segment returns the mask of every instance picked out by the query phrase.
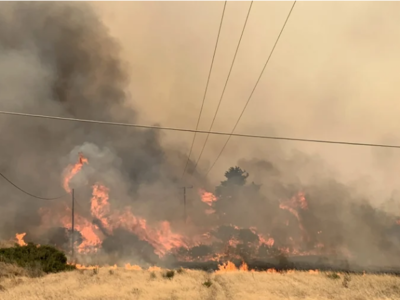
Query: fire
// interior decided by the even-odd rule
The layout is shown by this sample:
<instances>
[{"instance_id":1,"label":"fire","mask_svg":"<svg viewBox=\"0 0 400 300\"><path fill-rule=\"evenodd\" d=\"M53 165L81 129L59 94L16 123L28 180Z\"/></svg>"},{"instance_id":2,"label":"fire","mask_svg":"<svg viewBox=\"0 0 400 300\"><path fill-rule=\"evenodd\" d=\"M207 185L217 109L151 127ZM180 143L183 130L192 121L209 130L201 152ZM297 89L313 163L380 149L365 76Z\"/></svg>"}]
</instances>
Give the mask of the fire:
<instances>
[{"instance_id":1,"label":"fire","mask_svg":"<svg viewBox=\"0 0 400 300\"><path fill-rule=\"evenodd\" d=\"M278 273L276 269L272 268L268 269L265 271L268 273L274 273L272 274L277 273Z\"/></svg>"},{"instance_id":2,"label":"fire","mask_svg":"<svg viewBox=\"0 0 400 300\"><path fill-rule=\"evenodd\" d=\"M303 236L303 240L308 241L309 237L304 227L298 211L299 208L303 210L307 210L308 208L308 204L306 200L305 195L303 192L299 192L295 197L294 195L291 199L284 201L282 201L279 206L281 209L288 210L291 214L295 216L298 221L299 227L301 231Z\"/></svg>"},{"instance_id":3,"label":"fire","mask_svg":"<svg viewBox=\"0 0 400 300\"><path fill-rule=\"evenodd\" d=\"M157 271L161 271L162 269L161 268L156 266L151 266L153 267L149 267L148 271L153 272Z\"/></svg>"},{"instance_id":4,"label":"fire","mask_svg":"<svg viewBox=\"0 0 400 300\"><path fill-rule=\"evenodd\" d=\"M91 210L92 217L99 221L103 229L112 234L115 229L119 228L127 230L138 236L141 240L146 241L153 246L157 255L162 258L168 252L175 248L183 247L188 248L190 244L188 240L181 235L172 232L171 226L169 222L165 221L159 223L154 226L150 226L145 219L135 215L132 211L130 206L121 211L117 210L111 211L111 206L109 200L109 189L101 183L97 183L92 186ZM75 230L81 233L83 241L78 247L79 253L89 253L96 252L101 247L102 239L99 233L99 228L91 222L83 217L75 213ZM74 165L67 168L65 172L65 176L63 181L65 190L70 192L69 182L82 168L84 164L88 164L88 160L80 153L79 161ZM70 209L66 207L64 215L59 218L59 221L65 228L70 229L71 225Z\"/></svg>"},{"instance_id":5,"label":"fire","mask_svg":"<svg viewBox=\"0 0 400 300\"><path fill-rule=\"evenodd\" d=\"M24 235L25 237L26 233L17 234L19 233L16 234L16 239L19 246L25 246L27 245L24 240Z\"/></svg>"},{"instance_id":6,"label":"fire","mask_svg":"<svg viewBox=\"0 0 400 300\"><path fill-rule=\"evenodd\" d=\"M308 204L305 198L305 194L303 192L299 192L295 197L294 195L291 199L284 201L282 201L279 207L286 210L290 211L299 221L300 219L298 212L296 208L300 208L304 210L308 209Z\"/></svg>"},{"instance_id":7,"label":"fire","mask_svg":"<svg viewBox=\"0 0 400 300\"><path fill-rule=\"evenodd\" d=\"M217 197L213 194L202 189L199 189L199 193L201 197L201 201L205 203L210 206L212 206L215 201L217 201Z\"/></svg>"},{"instance_id":8,"label":"fire","mask_svg":"<svg viewBox=\"0 0 400 300\"><path fill-rule=\"evenodd\" d=\"M136 265L130 265L128 262L125 266L125 269L128 270L142 270L142 268L140 266Z\"/></svg>"},{"instance_id":9,"label":"fire","mask_svg":"<svg viewBox=\"0 0 400 300\"><path fill-rule=\"evenodd\" d=\"M79 153L79 158L78 162L74 165L69 165L64 172L66 174L63 181L63 186L66 191L70 193L71 191L71 189L69 185L70 181L82 168L84 164L88 164L88 159L84 157L82 153Z\"/></svg>"},{"instance_id":10,"label":"fire","mask_svg":"<svg viewBox=\"0 0 400 300\"><path fill-rule=\"evenodd\" d=\"M93 216L99 220L100 220L105 229L109 227L108 221L106 217L109 214L110 210L110 206L108 201L109 197L109 189L106 187L99 184L95 184L93 187L91 203L91 212L92 216Z\"/></svg>"},{"instance_id":11,"label":"fire","mask_svg":"<svg viewBox=\"0 0 400 300\"><path fill-rule=\"evenodd\" d=\"M236 268L235 264L229 261L227 261L227 262L220 265L218 265L218 270L215 272L218 273L230 272L241 271L249 271L248 266L245 262L241 262L243 263L238 267L240 268Z\"/></svg>"},{"instance_id":12,"label":"fire","mask_svg":"<svg viewBox=\"0 0 400 300\"><path fill-rule=\"evenodd\" d=\"M90 212L83 216L75 212L75 229L80 235L82 242L75 242L75 246L78 252L82 254L95 253L99 251L106 236L111 235L120 229L130 232L140 240L145 241L152 246L156 255L161 259L168 254L175 255L179 259L188 261L196 259L201 260L228 261L220 266L218 272L241 271L248 271L248 266L244 263L238 268L228 260L243 259L243 255L239 252L243 248L249 247L251 256L258 255L260 249L267 255L271 255L266 246L270 248L275 247L286 255L303 255L312 253L304 250L301 245L311 240L303 224L301 211L309 208L304 192L300 192L291 198L280 202L279 206L281 210L286 210L296 218L302 235L302 240L290 237L285 238L284 242L275 239L267 232L262 233L256 228L239 228L233 225L228 225L238 234L228 240L213 234L219 227L197 230L195 234L186 236L174 230L173 224L167 221L150 222L135 212L134 206L129 206L117 209L113 207L113 196L104 182L97 182L91 186L92 190L90 201ZM66 204L62 212L42 211L42 223L62 226L70 231L71 228L71 210ZM89 164L88 160L80 152L78 162L74 165L69 165L64 172L63 186L67 193L71 191L70 182L73 177L80 172L85 164ZM205 213L209 215L215 213L215 204L218 199L214 194L203 189L198 189L200 197L206 208ZM215 241L219 250L204 255L188 254L193 246L212 246ZM258 240L247 242L240 236L244 229L249 229L254 235L258 236ZM315 253L325 248L317 239L312 245L307 248ZM124 269L140 270L139 266L127 264ZM277 271L270 268L269 273ZM187 228L195 224L186 224Z\"/></svg>"},{"instance_id":13,"label":"fire","mask_svg":"<svg viewBox=\"0 0 400 300\"><path fill-rule=\"evenodd\" d=\"M101 221L103 227L111 234L115 228L121 228L130 231L136 235L142 240L146 241L155 248L155 253L161 257L174 248L183 247L188 247L188 246L183 236L172 232L171 227L169 222L165 221L156 224L155 228L149 226L146 220L133 214L130 207L128 207L123 211L116 210L111 213L109 198L109 189L102 185L96 183L93 188L91 203L91 215Z\"/></svg>"}]
</instances>

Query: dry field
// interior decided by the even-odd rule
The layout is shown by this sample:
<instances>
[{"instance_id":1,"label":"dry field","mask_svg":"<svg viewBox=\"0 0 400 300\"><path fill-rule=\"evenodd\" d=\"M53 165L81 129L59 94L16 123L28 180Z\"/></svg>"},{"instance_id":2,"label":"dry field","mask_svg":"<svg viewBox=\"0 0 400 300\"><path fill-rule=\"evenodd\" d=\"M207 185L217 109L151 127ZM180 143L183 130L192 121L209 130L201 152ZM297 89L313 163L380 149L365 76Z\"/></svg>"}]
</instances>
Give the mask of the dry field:
<instances>
[{"instance_id":1,"label":"dry field","mask_svg":"<svg viewBox=\"0 0 400 300\"><path fill-rule=\"evenodd\" d=\"M351 275L346 288L343 274L339 278L333 279L322 273L316 274L305 272L295 272L286 274L247 272L241 271L212 274L201 271L184 270L170 279L163 277L166 271L156 271L116 269L100 268L97 274L92 270L78 270L71 272L54 274L39 278L30 278L22 276L13 276L5 277L3 272L0 283L0 299L16 300L45 299L150 299L181 299L185 300L192 299L199 300L238 299L242 300L251 299L269 300L280 299L313 299L317 300L328 299L354 300L369 299L400 299L400 278L386 275ZM19 267L15 267L7 273L21 274ZM208 281L212 283L208 288L204 283Z\"/></svg>"}]
</instances>

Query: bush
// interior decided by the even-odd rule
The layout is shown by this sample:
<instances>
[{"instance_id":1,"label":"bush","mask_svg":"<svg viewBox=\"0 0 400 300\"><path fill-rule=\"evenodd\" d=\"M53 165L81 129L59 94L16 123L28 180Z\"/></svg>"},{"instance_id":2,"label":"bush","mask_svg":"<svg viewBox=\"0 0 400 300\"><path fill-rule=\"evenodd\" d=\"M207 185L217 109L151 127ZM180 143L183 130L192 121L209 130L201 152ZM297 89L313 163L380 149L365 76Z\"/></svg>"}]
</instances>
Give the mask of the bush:
<instances>
[{"instance_id":1,"label":"bush","mask_svg":"<svg viewBox=\"0 0 400 300\"><path fill-rule=\"evenodd\" d=\"M203 285L207 287L207 288L211 287L212 283L210 280L208 280L204 282Z\"/></svg>"},{"instance_id":2,"label":"bush","mask_svg":"<svg viewBox=\"0 0 400 300\"><path fill-rule=\"evenodd\" d=\"M175 273L175 271L171 270L169 271L167 271L164 275L163 274L164 278L172 279L174 277Z\"/></svg>"},{"instance_id":3,"label":"bush","mask_svg":"<svg viewBox=\"0 0 400 300\"><path fill-rule=\"evenodd\" d=\"M327 277L331 279L340 279L340 276L336 273L329 273L331 274L327 274Z\"/></svg>"},{"instance_id":4,"label":"bush","mask_svg":"<svg viewBox=\"0 0 400 300\"><path fill-rule=\"evenodd\" d=\"M54 273L71 270L75 270L75 266L67 264L67 259L64 253L57 249L51 246L37 246L33 243L29 243L25 246L21 246L17 245L13 247L0 249L0 261L9 264L15 264L27 270L34 275L38 275L42 272L47 273Z\"/></svg>"}]
</instances>

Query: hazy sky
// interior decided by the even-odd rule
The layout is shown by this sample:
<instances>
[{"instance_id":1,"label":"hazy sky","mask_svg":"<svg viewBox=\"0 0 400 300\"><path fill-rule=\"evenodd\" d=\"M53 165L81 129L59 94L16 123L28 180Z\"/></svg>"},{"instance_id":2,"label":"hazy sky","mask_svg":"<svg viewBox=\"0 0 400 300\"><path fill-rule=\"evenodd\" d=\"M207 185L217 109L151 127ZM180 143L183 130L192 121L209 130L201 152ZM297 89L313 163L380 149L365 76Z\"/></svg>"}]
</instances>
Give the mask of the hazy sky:
<instances>
[{"instance_id":1,"label":"hazy sky","mask_svg":"<svg viewBox=\"0 0 400 300\"><path fill-rule=\"evenodd\" d=\"M400 10L400 2L298 2L260 83L238 127L237 132L260 134L273 134L302 138L399 144L399 80L397 76L400 65L400 20L396 12ZM139 108L142 123L158 122L166 126L195 127L213 51L224 2L199 2L99 2L93 3L121 47L121 53L131 76L130 91L133 105ZM220 131L230 131L235 124L293 2L255 2L236 62L214 128ZM366 175L375 182L378 188L397 187L397 169L400 165L400 150L379 150L368 148L333 145L281 142L282 150L296 149L320 156L347 179L356 179ZM208 130L227 75L250 2L228 2L218 50L200 128ZM227 150L210 175L215 179L220 179L224 170L242 157L263 157L276 142L233 138ZM214 159L225 141L225 137L211 137L199 167L206 169ZM187 152L193 134L179 133L165 133L164 143L179 143ZM198 156L204 137L200 135L194 147L194 155Z\"/></svg>"}]
</instances>

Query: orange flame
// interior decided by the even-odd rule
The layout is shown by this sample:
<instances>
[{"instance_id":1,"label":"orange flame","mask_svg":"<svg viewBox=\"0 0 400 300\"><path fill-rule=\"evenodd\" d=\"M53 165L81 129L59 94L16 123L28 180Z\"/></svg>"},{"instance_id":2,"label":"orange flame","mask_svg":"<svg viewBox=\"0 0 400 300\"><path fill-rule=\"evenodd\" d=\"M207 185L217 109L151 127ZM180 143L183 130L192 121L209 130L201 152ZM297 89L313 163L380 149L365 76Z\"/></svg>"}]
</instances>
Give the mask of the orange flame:
<instances>
[{"instance_id":1,"label":"orange flame","mask_svg":"<svg viewBox=\"0 0 400 300\"><path fill-rule=\"evenodd\" d=\"M88 164L88 159L84 157L82 153L79 153L79 161L74 165L69 165L64 171L66 175L64 176L63 185L64 189L68 192L70 193L71 191L71 189L69 185L70 181L82 168L84 164Z\"/></svg>"},{"instance_id":2,"label":"orange flame","mask_svg":"<svg viewBox=\"0 0 400 300\"><path fill-rule=\"evenodd\" d=\"M272 268L268 269L265 271L268 273L278 273L276 269Z\"/></svg>"},{"instance_id":3,"label":"orange flame","mask_svg":"<svg viewBox=\"0 0 400 300\"><path fill-rule=\"evenodd\" d=\"M122 212L116 210L111 213L109 199L108 190L109 189L97 183L93 188L91 204L91 212L93 216L100 220L104 228L111 233L116 228L123 228L137 235L142 240L149 242L155 249L155 253L161 257L174 248L183 247L189 247L183 236L172 232L171 227L169 222L165 221L159 223L156 228L149 227L145 219L135 216L129 206Z\"/></svg>"},{"instance_id":4,"label":"orange flame","mask_svg":"<svg viewBox=\"0 0 400 300\"><path fill-rule=\"evenodd\" d=\"M241 271L249 271L248 266L245 262L241 262L243 263L238 267L240 268L236 268L235 264L229 261L226 262L221 265L218 265L218 270L215 272L218 273L230 272ZM251 271L253 271L252 269Z\"/></svg>"},{"instance_id":5,"label":"orange flame","mask_svg":"<svg viewBox=\"0 0 400 300\"><path fill-rule=\"evenodd\" d=\"M161 268L156 266L151 266L153 267L149 267L148 270L148 271L152 272L157 271L161 271L162 269Z\"/></svg>"},{"instance_id":6,"label":"orange flame","mask_svg":"<svg viewBox=\"0 0 400 300\"><path fill-rule=\"evenodd\" d=\"M206 190L200 189L199 188L199 193L201 197L201 201L205 203L210 206L212 206L213 203L218 200L216 196L213 193L205 191Z\"/></svg>"},{"instance_id":7,"label":"orange flame","mask_svg":"<svg viewBox=\"0 0 400 300\"><path fill-rule=\"evenodd\" d=\"M25 246L27 245L24 240L24 235L25 237L26 233L17 234L19 233L16 234L16 239L19 246Z\"/></svg>"},{"instance_id":8,"label":"orange flame","mask_svg":"<svg viewBox=\"0 0 400 300\"><path fill-rule=\"evenodd\" d=\"M136 265L131 265L128 263L126 264L125 265L125 269L128 270L142 270L142 268L140 266Z\"/></svg>"},{"instance_id":9,"label":"orange flame","mask_svg":"<svg viewBox=\"0 0 400 300\"><path fill-rule=\"evenodd\" d=\"M281 202L279 206L282 209L287 210L292 214L295 216L298 221L299 227L303 235L303 239L305 240L309 240L309 237L302 223L299 213L297 209L299 208L304 210L308 209L308 204L305 198L305 194L303 192L299 192L297 195L286 201Z\"/></svg>"}]
</instances>

